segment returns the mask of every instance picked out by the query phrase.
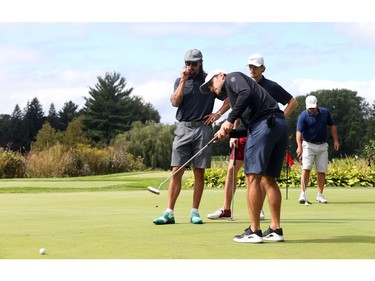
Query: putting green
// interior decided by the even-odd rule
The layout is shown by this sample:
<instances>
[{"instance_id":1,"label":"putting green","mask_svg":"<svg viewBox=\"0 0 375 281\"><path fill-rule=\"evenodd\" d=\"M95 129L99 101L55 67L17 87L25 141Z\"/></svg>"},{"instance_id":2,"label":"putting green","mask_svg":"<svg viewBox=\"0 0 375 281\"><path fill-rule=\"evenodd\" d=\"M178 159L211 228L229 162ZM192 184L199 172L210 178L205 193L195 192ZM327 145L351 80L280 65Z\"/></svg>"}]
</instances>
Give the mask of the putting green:
<instances>
[{"instance_id":1,"label":"putting green","mask_svg":"<svg viewBox=\"0 0 375 281\"><path fill-rule=\"evenodd\" d=\"M307 207L297 203L299 189L289 189L289 198L285 200L285 190L283 190L282 219L285 241L281 243L266 242L260 245L234 243L231 238L236 234L241 234L249 224L245 199L245 190L241 189L236 192L234 210L235 221L211 221L206 218L207 214L222 206L223 190L205 190L201 204L200 211L205 223L201 225L193 225L188 222L192 198L192 190L183 190L177 202L175 213L176 224L157 226L152 223L153 219L159 216L165 208L167 196L166 190L162 188L160 196L150 193L145 186L144 190L128 191L41 193L4 193L0 195L0 259L7 259L373 259L375 255L375 189L326 189L325 194L329 204L319 204L314 200L316 190L309 189L308 195L313 204ZM264 207L266 219L260 223L263 231L268 227L270 215L267 202ZM39 255L39 248L46 248L47 255Z\"/></svg>"}]
</instances>

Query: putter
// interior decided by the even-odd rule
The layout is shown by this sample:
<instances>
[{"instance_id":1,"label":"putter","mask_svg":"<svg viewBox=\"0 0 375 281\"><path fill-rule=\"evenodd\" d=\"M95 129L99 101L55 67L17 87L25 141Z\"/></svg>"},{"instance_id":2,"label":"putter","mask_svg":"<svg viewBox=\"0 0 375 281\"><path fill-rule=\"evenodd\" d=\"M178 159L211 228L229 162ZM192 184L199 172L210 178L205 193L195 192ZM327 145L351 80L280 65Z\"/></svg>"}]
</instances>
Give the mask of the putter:
<instances>
[{"instance_id":1,"label":"putter","mask_svg":"<svg viewBox=\"0 0 375 281\"><path fill-rule=\"evenodd\" d=\"M153 186L148 186L147 189L151 192L157 195L161 194L160 193L160 189L163 184L175 175L191 161L195 158L204 150L213 142L217 139L217 138L216 134L211 140L194 155L187 161L178 169L162 182L160 184L158 188L152 187Z\"/></svg>"},{"instance_id":2,"label":"putter","mask_svg":"<svg viewBox=\"0 0 375 281\"><path fill-rule=\"evenodd\" d=\"M232 198L231 209L232 207L231 218L230 216L229 220L233 221L235 220L234 215L234 197L235 181L235 177L236 173L235 169L236 159L236 147L234 144L233 151L233 163L232 180Z\"/></svg>"}]
</instances>

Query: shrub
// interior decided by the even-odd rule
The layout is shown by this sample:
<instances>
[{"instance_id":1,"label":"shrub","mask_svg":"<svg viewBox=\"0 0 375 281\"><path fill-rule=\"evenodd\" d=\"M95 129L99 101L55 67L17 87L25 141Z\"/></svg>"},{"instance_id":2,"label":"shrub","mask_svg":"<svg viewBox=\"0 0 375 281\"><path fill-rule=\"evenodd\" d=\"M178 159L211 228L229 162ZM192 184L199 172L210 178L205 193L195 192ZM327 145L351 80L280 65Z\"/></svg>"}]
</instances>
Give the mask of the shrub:
<instances>
[{"instance_id":1,"label":"shrub","mask_svg":"<svg viewBox=\"0 0 375 281\"><path fill-rule=\"evenodd\" d=\"M375 187L375 171L368 165L366 160L354 157L347 157L349 158L335 159L328 164L328 171L326 175L326 187ZM227 171L228 159L225 159L221 159L212 165L212 169L207 169L205 173L205 188L225 188L225 179ZM293 166L287 170L285 164L280 176L277 180L279 187L300 187L301 170L301 166L297 161ZM246 187L244 171L243 166L239 172L237 178L237 187ZM317 186L317 177L314 167L310 175L310 180L308 186ZM186 180L183 187L192 188L194 184L194 178L192 177Z\"/></svg>"},{"instance_id":2,"label":"shrub","mask_svg":"<svg viewBox=\"0 0 375 281\"><path fill-rule=\"evenodd\" d=\"M20 178L24 177L26 167L24 158L21 153L14 153L7 149L0 148L0 178Z\"/></svg>"},{"instance_id":3,"label":"shrub","mask_svg":"<svg viewBox=\"0 0 375 281\"><path fill-rule=\"evenodd\" d=\"M34 151L29 153L26 159L27 173L27 177L71 177L106 174L125 172L136 170L143 170L144 166L141 158L134 158L134 156L127 152L125 147L120 146L112 147L108 147L101 149L95 148L85 144L77 144L76 147L67 147L61 144L57 144L43 151Z\"/></svg>"}]
</instances>

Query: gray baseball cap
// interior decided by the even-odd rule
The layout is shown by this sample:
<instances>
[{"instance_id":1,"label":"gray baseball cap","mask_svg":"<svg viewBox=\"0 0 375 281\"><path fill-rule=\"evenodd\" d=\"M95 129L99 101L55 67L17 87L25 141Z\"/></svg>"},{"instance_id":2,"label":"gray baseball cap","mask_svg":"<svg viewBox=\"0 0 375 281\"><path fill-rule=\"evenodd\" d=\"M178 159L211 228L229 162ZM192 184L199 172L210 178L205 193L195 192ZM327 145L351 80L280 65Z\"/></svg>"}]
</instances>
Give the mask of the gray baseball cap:
<instances>
[{"instance_id":1,"label":"gray baseball cap","mask_svg":"<svg viewBox=\"0 0 375 281\"><path fill-rule=\"evenodd\" d=\"M199 61L203 59L202 53L199 50L195 49L191 49L185 53L184 59L185 61L189 61L194 62Z\"/></svg>"}]
</instances>

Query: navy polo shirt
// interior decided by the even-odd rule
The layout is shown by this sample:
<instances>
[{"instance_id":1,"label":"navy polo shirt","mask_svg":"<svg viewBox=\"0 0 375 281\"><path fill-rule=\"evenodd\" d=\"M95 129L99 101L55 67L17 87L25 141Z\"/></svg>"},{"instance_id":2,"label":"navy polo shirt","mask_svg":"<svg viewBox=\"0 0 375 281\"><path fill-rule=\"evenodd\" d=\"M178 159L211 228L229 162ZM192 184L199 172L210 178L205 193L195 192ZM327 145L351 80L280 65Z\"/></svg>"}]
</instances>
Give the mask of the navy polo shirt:
<instances>
[{"instance_id":1,"label":"navy polo shirt","mask_svg":"<svg viewBox=\"0 0 375 281\"><path fill-rule=\"evenodd\" d=\"M246 75L240 72L233 72L226 75L222 91L228 96L232 109L228 116L227 120L232 123L234 123L236 119L241 118L241 121L249 127L254 123L260 121L260 118L268 117L272 113L280 113L283 117L283 113L279 108L278 104L267 92L267 91Z\"/></svg>"},{"instance_id":2,"label":"navy polo shirt","mask_svg":"<svg viewBox=\"0 0 375 281\"><path fill-rule=\"evenodd\" d=\"M192 122L195 121L203 121L205 116L212 113L214 105L216 98L223 100L225 98L219 97L213 93L208 94L204 94L200 91L199 87L204 83L204 78L198 75L190 78L185 83L183 100L181 104L178 108L176 114L176 119L181 122L182 121ZM176 90L180 82L181 78L176 78L174 86L174 91Z\"/></svg>"},{"instance_id":3,"label":"navy polo shirt","mask_svg":"<svg viewBox=\"0 0 375 281\"><path fill-rule=\"evenodd\" d=\"M315 116L310 113L307 109L305 110L299 115L297 123L297 131L302 132L302 139L305 141L314 143L319 142L327 142L327 126L331 126L335 124L327 108L322 107L318 107L318 114Z\"/></svg>"},{"instance_id":4,"label":"navy polo shirt","mask_svg":"<svg viewBox=\"0 0 375 281\"><path fill-rule=\"evenodd\" d=\"M276 82L268 79L263 76L261 80L259 82L258 80L258 85L262 86L276 101L284 106L289 103L289 101L294 97ZM238 128L239 130L246 129L246 125L241 121L239 126Z\"/></svg>"}]
</instances>

